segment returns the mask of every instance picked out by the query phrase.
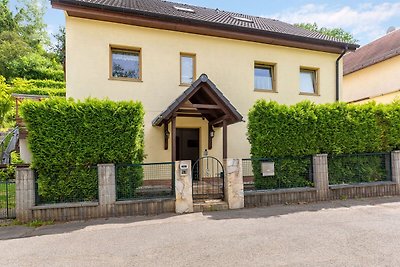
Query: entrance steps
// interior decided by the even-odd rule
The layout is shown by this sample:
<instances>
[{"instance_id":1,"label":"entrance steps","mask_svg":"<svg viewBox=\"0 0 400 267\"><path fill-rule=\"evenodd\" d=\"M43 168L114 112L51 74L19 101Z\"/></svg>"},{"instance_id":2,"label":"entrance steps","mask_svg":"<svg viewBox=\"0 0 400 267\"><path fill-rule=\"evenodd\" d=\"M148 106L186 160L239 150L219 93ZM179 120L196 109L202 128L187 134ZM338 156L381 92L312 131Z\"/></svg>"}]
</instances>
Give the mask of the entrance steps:
<instances>
[{"instance_id":1,"label":"entrance steps","mask_svg":"<svg viewBox=\"0 0 400 267\"><path fill-rule=\"evenodd\" d=\"M227 203L222 200L204 200L200 201L194 202L193 206L194 208L194 212L204 212L217 211L228 210L229 208Z\"/></svg>"}]
</instances>

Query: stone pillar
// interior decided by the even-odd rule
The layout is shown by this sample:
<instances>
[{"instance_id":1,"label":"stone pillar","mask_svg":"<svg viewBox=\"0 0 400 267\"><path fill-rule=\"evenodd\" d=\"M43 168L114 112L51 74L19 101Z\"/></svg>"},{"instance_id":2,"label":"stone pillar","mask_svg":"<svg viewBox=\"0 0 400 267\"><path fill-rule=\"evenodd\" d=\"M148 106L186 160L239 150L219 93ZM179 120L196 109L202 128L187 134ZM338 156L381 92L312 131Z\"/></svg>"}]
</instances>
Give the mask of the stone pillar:
<instances>
[{"instance_id":1,"label":"stone pillar","mask_svg":"<svg viewBox=\"0 0 400 267\"><path fill-rule=\"evenodd\" d=\"M395 151L391 152L391 165L392 171L391 169L392 175L392 181L399 185L400 187L400 151Z\"/></svg>"},{"instance_id":2,"label":"stone pillar","mask_svg":"<svg viewBox=\"0 0 400 267\"><path fill-rule=\"evenodd\" d=\"M244 186L243 181L242 160L240 159L224 159L224 187L225 201L228 203L229 209L239 209L244 208Z\"/></svg>"},{"instance_id":3,"label":"stone pillar","mask_svg":"<svg viewBox=\"0 0 400 267\"><path fill-rule=\"evenodd\" d=\"M115 168L115 164L98 164L98 181L99 199L99 203L101 210L102 216L113 216L114 206L116 199L116 189Z\"/></svg>"},{"instance_id":4,"label":"stone pillar","mask_svg":"<svg viewBox=\"0 0 400 267\"><path fill-rule=\"evenodd\" d=\"M314 185L317 191L317 200L328 200L329 198L329 190L328 159L328 155L326 154L320 154L313 156L313 173Z\"/></svg>"},{"instance_id":5,"label":"stone pillar","mask_svg":"<svg viewBox=\"0 0 400 267\"><path fill-rule=\"evenodd\" d=\"M175 162L175 193L176 197L175 208L176 213L180 214L193 212L193 206L192 183L192 177L191 160L187 161L179 161Z\"/></svg>"},{"instance_id":6,"label":"stone pillar","mask_svg":"<svg viewBox=\"0 0 400 267\"><path fill-rule=\"evenodd\" d=\"M35 178L34 171L29 168L17 168L16 171L16 219L21 222L27 222L32 221L33 217L32 216L32 209L35 205Z\"/></svg>"}]
</instances>

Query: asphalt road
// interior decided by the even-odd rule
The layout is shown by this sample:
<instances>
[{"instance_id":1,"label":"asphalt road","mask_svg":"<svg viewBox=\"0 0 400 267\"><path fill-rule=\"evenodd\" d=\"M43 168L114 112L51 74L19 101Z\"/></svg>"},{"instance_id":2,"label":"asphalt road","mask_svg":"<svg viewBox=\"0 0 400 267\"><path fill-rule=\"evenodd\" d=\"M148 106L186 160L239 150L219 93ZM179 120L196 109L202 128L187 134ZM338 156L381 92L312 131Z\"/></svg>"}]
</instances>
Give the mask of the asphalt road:
<instances>
[{"instance_id":1,"label":"asphalt road","mask_svg":"<svg viewBox=\"0 0 400 267\"><path fill-rule=\"evenodd\" d=\"M171 214L156 217L122 218L84 222L77 222L47 226L36 229L24 227L0 227L0 266L7 266L353 266L400 266L400 197L380 199L341 201L302 205L280 206L234 211L192 214L177 216Z\"/></svg>"}]
</instances>

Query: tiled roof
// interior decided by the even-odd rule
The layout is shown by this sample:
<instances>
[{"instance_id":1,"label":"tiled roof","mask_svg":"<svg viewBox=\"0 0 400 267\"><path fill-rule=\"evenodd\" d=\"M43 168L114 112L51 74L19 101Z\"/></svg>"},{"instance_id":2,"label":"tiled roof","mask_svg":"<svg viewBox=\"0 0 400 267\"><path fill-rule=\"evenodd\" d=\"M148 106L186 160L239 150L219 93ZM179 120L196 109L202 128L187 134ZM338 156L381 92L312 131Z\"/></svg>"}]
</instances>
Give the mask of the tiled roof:
<instances>
[{"instance_id":1,"label":"tiled roof","mask_svg":"<svg viewBox=\"0 0 400 267\"><path fill-rule=\"evenodd\" d=\"M367 67L378 63L399 55L400 55L400 29L398 29L360 48L356 51L352 53L347 54L344 58L344 75L346 75Z\"/></svg>"},{"instance_id":2,"label":"tiled roof","mask_svg":"<svg viewBox=\"0 0 400 267\"><path fill-rule=\"evenodd\" d=\"M83 7L95 8L112 11L116 11L147 16L153 16L157 15L166 18L174 19L183 22L194 22L206 24L210 26L214 25L218 26L228 26L233 27L239 30L253 30L266 33L300 37L307 41L312 42L312 41L328 45L340 45L345 47L346 43L338 39L315 32L303 29L290 24L273 19L247 15L231 12L190 5L159 0L52 0L53 3L57 3L73 5L77 5ZM348 44L353 50L359 46L352 44ZM178 9L180 7L188 10Z\"/></svg>"}]
</instances>

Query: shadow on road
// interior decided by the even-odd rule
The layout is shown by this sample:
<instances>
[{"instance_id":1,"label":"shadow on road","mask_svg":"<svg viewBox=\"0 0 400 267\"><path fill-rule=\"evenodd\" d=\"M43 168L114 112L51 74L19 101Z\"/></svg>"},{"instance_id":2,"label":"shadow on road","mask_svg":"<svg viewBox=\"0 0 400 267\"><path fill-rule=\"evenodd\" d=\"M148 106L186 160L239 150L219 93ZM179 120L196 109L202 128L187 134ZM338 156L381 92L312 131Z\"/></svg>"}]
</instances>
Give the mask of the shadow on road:
<instances>
[{"instance_id":1,"label":"shadow on road","mask_svg":"<svg viewBox=\"0 0 400 267\"><path fill-rule=\"evenodd\" d=\"M283 205L276 205L264 207L250 208L218 212L208 212L203 214L209 218L207 219L217 220L240 219L245 219L264 218L288 215L290 214L302 212L317 212L323 210L342 208L347 208L361 206L372 206L390 203L400 203L400 197L396 196L397 197L385 197L379 198L359 199L341 200L311 203L306 203Z\"/></svg>"},{"instance_id":2,"label":"shadow on road","mask_svg":"<svg viewBox=\"0 0 400 267\"><path fill-rule=\"evenodd\" d=\"M400 197L385 197L381 198L330 201L325 202L284 205L279 205L264 207L214 212L210 212L182 215L177 215L172 213L155 216L142 216L102 219L54 224L35 228L24 226L16 226L0 227L0 240L22 238L37 236L62 234L82 230L88 228L101 226L105 229L111 227L120 227L122 231L124 227L134 227L142 225L161 224L175 222L181 222L187 220L219 220L242 219L250 219L276 217L303 212L317 212L323 210L343 208L348 208L360 206L373 206L383 204L396 203L400 203Z\"/></svg>"}]
</instances>

